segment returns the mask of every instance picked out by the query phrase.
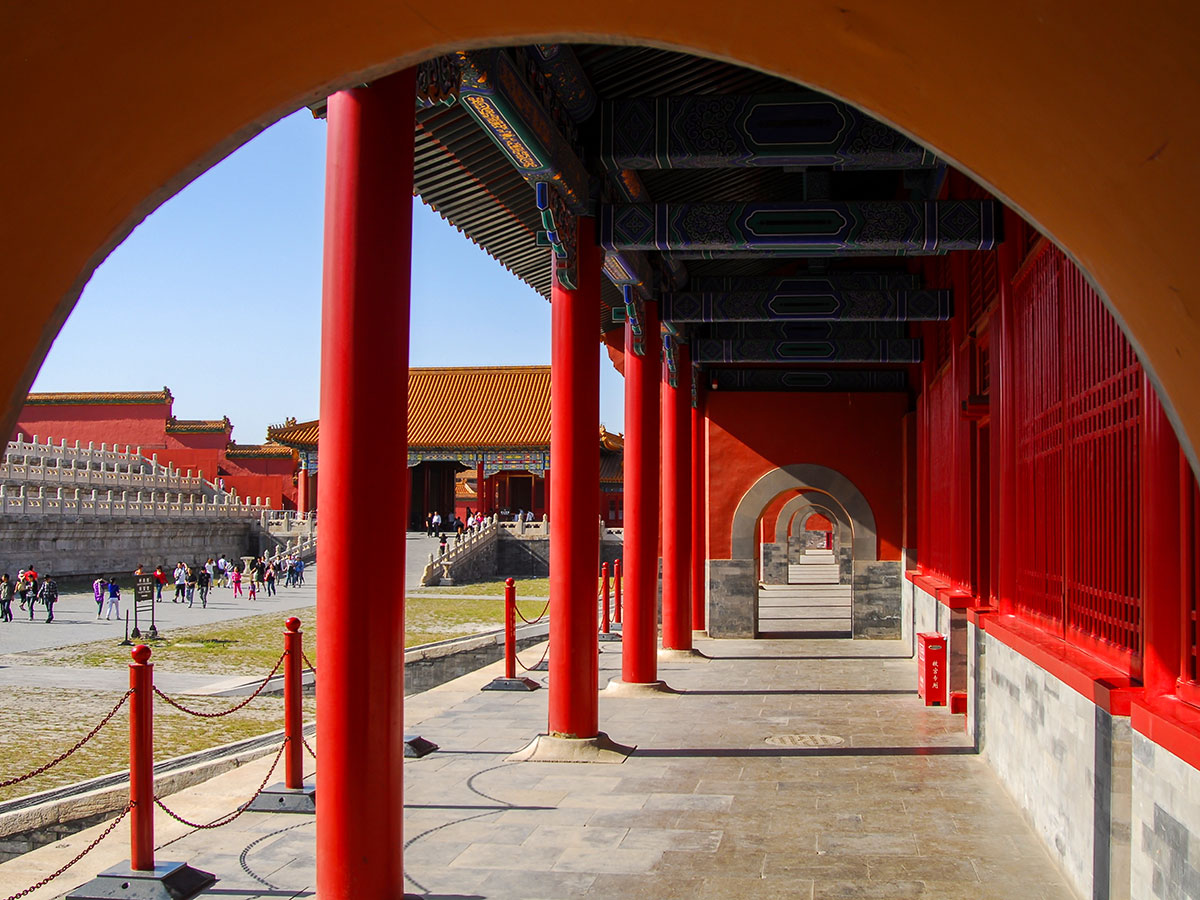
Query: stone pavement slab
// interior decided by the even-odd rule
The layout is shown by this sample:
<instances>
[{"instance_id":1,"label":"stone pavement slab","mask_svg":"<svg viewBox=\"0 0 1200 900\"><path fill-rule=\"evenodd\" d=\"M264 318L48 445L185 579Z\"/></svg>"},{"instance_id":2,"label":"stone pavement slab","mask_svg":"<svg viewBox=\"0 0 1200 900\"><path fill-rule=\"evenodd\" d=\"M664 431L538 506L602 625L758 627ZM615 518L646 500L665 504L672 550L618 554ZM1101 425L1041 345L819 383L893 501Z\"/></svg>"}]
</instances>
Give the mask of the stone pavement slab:
<instances>
[{"instance_id":1,"label":"stone pavement slab","mask_svg":"<svg viewBox=\"0 0 1200 900\"><path fill-rule=\"evenodd\" d=\"M406 763L406 889L429 897L560 898L583 896L635 898L1018 898L1022 900L1075 900L1067 882L964 733L963 717L923 705L915 695L916 666L891 643L845 641L701 641L710 664L663 664L659 675L684 693L668 700L599 697L602 729L639 749L621 766L508 762L504 758L545 727L547 694L481 693L499 663L408 700L408 727L441 745L439 752ZM315 883L313 817L253 813L215 831L191 832L159 817L162 854L218 873L220 897L231 898L311 896ZM172 797L171 805L193 817L215 818L249 797L266 772L269 757ZM0 897L74 854L99 832L94 828L23 857L24 872L0 865ZM124 824L59 885L59 893L127 853ZM620 651L601 655L601 685L619 672ZM47 889L31 900L56 896Z\"/></svg>"}]
</instances>

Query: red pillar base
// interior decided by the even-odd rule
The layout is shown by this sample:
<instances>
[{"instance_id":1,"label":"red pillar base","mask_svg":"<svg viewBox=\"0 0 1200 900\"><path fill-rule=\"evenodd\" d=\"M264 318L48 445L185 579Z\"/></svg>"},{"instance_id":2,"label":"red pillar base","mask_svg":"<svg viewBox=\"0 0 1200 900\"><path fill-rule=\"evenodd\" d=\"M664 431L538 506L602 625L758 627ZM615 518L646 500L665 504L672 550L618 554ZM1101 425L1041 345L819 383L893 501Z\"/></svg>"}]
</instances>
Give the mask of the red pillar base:
<instances>
[{"instance_id":1,"label":"red pillar base","mask_svg":"<svg viewBox=\"0 0 1200 900\"><path fill-rule=\"evenodd\" d=\"M562 762L616 764L623 763L637 747L619 744L613 741L602 731L594 737L584 738L572 738L540 733L529 745L506 758L507 762Z\"/></svg>"},{"instance_id":2,"label":"red pillar base","mask_svg":"<svg viewBox=\"0 0 1200 900\"><path fill-rule=\"evenodd\" d=\"M498 677L482 687L480 691L532 691L540 689L541 685L528 678L518 677L509 678L505 677Z\"/></svg>"}]
</instances>

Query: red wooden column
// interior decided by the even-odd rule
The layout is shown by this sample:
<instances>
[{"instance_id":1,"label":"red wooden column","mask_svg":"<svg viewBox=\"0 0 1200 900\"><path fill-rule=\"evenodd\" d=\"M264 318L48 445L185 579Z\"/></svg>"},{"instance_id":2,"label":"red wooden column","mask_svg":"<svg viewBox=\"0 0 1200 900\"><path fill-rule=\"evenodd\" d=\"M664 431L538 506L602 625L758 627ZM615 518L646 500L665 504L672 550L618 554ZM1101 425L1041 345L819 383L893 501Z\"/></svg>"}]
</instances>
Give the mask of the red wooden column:
<instances>
[{"instance_id":1,"label":"red wooden column","mask_svg":"<svg viewBox=\"0 0 1200 900\"><path fill-rule=\"evenodd\" d=\"M335 579L365 559L385 559L404 570L404 528L408 520L408 478L379 479L372 467L360 464L364 446L406 447L415 80L412 69L363 87L340 92L328 99L321 380L321 463L326 488L322 499L318 572ZM317 891L324 900L403 897L402 818L404 603L402 587L379 586L362 597L331 590L319 608L321 678L318 683L321 809L316 822Z\"/></svg>"},{"instance_id":2,"label":"red wooden column","mask_svg":"<svg viewBox=\"0 0 1200 900\"><path fill-rule=\"evenodd\" d=\"M596 498L599 480L599 343L596 328L600 307L602 253L594 238L594 219L582 217L578 219L577 290L564 288L555 277L552 289L552 341L551 374L555 399L551 406L550 535L550 593L549 732L552 737L593 738L598 735L598 625L596 581L599 535L596 519Z\"/></svg>"},{"instance_id":3,"label":"red wooden column","mask_svg":"<svg viewBox=\"0 0 1200 900\"><path fill-rule=\"evenodd\" d=\"M302 464L297 473L297 495L296 506L297 512L302 514L309 512L309 475L307 467Z\"/></svg>"},{"instance_id":4,"label":"red wooden column","mask_svg":"<svg viewBox=\"0 0 1200 900\"><path fill-rule=\"evenodd\" d=\"M659 454L659 386L661 379L661 341L657 302L645 302L642 327L644 355L634 353L634 336L630 324L625 325L625 398L624 499L625 508L622 616L622 681L631 684L651 684L657 681L658 602Z\"/></svg>"},{"instance_id":5,"label":"red wooden column","mask_svg":"<svg viewBox=\"0 0 1200 900\"><path fill-rule=\"evenodd\" d=\"M1143 376L1142 512L1142 579L1144 645L1142 678L1148 698L1174 693L1183 650L1180 624L1184 617L1181 594L1180 487L1180 447L1172 426L1148 379Z\"/></svg>"},{"instance_id":6,"label":"red wooden column","mask_svg":"<svg viewBox=\"0 0 1200 900\"><path fill-rule=\"evenodd\" d=\"M704 406L706 394L703 384L697 383L695 387L695 402L691 409L691 470L692 486L690 518L691 527L691 627L693 631L702 632L706 631L706 574L705 570L706 552L705 539L706 527L706 479L705 415Z\"/></svg>"},{"instance_id":7,"label":"red wooden column","mask_svg":"<svg viewBox=\"0 0 1200 900\"><path fill-rule=\"evenodd\" d=\"M670 387L665 364L662 371L662 542L663 564L662 644L663 650L692 650L691 593L691 448L690 357L687 343L675 342L679 386Z\"/></svg>"},{"instance_id":8,"label":"red wooden column","mask_svg":"<svg viewBox=\"0 0 1200 900\"><path fill-rule=\"evenodd\" d=\"M1015 239L1024 226L1016 215L1005 208L1004 232L1011 236L997 250L999 301L992 327L991 347L992 438L991 459L993 491L992 498L993 520L996 524L996 533L992 538L993 583L1000 613L1012 615L1016 612L1017 531L1019 511L1016 507L1016 433L1012 335L1013 331L1013 281L1019 263Z\"/></svg>"}]
</instances>

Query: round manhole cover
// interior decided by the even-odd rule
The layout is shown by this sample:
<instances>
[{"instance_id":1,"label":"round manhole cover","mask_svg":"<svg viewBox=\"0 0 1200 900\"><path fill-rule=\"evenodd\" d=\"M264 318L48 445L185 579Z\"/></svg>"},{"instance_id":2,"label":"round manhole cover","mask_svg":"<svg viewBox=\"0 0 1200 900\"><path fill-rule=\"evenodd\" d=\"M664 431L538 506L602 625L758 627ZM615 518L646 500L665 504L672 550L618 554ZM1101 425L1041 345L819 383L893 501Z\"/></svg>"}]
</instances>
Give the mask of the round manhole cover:
<instances>
[{"instance_id":1,"label":"round manhole cover","mask_svg":"<svg viewBox=\"0 0 1200 900\"><path fill-rule=\"evenodd\" d=\"M844 744L844 740L841 736L818 734L780 734L770 736L765 739L765 743L777 746L800 747L826 747Z\"/></svg>"}]
</instances>

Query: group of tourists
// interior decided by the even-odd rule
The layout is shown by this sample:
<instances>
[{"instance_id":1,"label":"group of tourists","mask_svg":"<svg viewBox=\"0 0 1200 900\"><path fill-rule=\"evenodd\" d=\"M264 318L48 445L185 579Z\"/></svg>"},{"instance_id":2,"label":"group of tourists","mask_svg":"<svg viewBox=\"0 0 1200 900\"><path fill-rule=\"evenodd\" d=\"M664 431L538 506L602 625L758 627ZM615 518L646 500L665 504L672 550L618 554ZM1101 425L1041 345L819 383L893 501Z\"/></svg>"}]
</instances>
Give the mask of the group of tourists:
<instances>
[{"instance_id":1,"label":"group of tourists","mask_svg":"<svg viewBox=\"0 0 1200 900\"><path fill-rule=\"evenodd\" d=\"M297 554L271 557L264 554L251 560L244 567L223 555L190 565L180 559L172 569L159 565L149 574L141 564L133 571L132 576L153 575L155 602L162 602L164 590L173 585L174 592L170 602L187 604L190 609L198 598L204 609L212 589L220 587L231 589L235 598L244 596L253 601L261 591L267 596L275 596L277 586L295 587L304 586L305 563ZM12 604L15 598L19 602L18 611L28 610L29 621L33 621L38 608L45 608L47 624L54 621L54 606L60 597L57 582L48 574L40 575L31 564L13 579L8 572L0 575L0 622L11 622L15 619ZM97 607L97 619L120 619L121 586L117 578L99 576L92 582L93 598Z\"/></svg>"},{"instance_id":2,"label":"group of tourists","mask_svg":"<svg viewBox=\"0 0 1200 900\"><path fill-rule=\"evenodd\" d=\"M461 536L465 533L483 527L489 519L480 511L474 513L467 507L465 520L456 513L451 513L445 521L438 511L429 512L425 518L425 530L428 537L440 537L446 532L455 533ZM534 520L533 512L519 509L513 515L513 522L530 522ZM508 511L504 510L501 514L508 515Z\"/></svg>"},{"instance_id":3,"label":"group of tourists","mask_svg":"<svg viewBox=\"0 0 1200 900\"><path fill-rule=\"evenodd\" d=\"M19 601L19 610L28 609L29 620L34 621L36 607L41 604L47 612L46 624L54 621L53 609L59 595L57 583L49 573L40 576L34 566L30 565L29 569L21 569L15 582L7 572L0 576L0 622L11 622L15 619L12 610L12 602L15 597Z\"/></svg>"}]
</instances>

